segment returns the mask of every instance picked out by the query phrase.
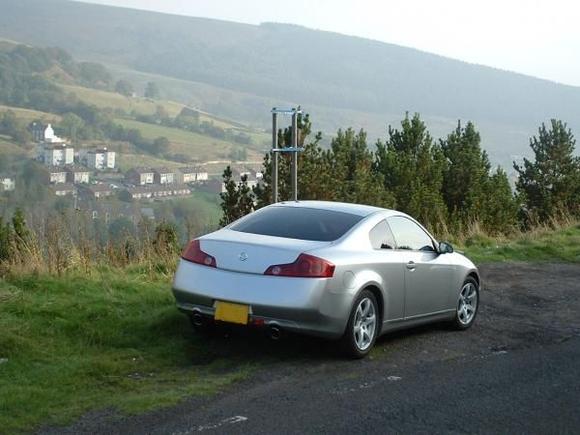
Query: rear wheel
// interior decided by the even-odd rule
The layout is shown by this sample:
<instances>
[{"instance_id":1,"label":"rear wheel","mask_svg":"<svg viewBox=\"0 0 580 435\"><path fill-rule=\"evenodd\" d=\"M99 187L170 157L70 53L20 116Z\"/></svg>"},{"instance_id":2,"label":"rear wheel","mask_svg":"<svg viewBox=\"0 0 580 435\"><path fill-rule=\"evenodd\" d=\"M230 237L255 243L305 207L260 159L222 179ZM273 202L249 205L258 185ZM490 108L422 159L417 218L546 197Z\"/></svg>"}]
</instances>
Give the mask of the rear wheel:
<instances>
[{"instance_id":1,"label":"rear wheel","mask_svg":"<svg viewBox=\"0 0 580 435\"><path fill-rule=\"evenodd\" d=\"M380 319L377 301L373 293L368 290L363 290L357 297L353 305L350 315L346 330L342 338L342 343L345 353L354 358L362 358L368 354L373 347L379 331L379 319Z\"/></svg>"},{"instance_id":2,"label":"rear wheel","mask_svg":"<svg viewBox=\"0 0 580 435\"><path fill-rule=\"evenodd\" d=\"M459 294L455 316L453 324L456 329L463 330L467 329L471 327L476 317L479 305L479 286L476 280L472 277L468 277L463 284Z\"/></svg>"}]
</instances>

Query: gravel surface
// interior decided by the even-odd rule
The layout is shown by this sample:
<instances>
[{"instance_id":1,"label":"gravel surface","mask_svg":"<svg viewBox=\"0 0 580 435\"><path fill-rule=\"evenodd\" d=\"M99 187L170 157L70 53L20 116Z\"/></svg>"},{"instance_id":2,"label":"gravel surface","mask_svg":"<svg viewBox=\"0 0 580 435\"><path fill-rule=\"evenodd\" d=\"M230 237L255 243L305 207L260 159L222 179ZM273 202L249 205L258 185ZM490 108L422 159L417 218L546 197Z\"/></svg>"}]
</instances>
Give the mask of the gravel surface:
<instances>
[{"instance_id":1,"label":"gravel surface","mask_svg":"<svg viewBox=\"0 0 580 435\"><path fill-rule=\"evenodd\" d=\"M252 377L211 398L193 398L177 406L135 416L125 416L110 410L89 413L67 428L44 428L42 434L107 434L280 433L521 433L580 433L580 265L556 264L496 263L480 266L484 283L479 314L474 326L469 331L455 332L443 325L433 325L387 335L380 338L369 359L357 361L344 360L334 352L334 343L303 337L289 337L276 343L238 331L210 338L226 347L234 341L244 343L249 362L266 361Z\"/></svg>"}]
</instances>

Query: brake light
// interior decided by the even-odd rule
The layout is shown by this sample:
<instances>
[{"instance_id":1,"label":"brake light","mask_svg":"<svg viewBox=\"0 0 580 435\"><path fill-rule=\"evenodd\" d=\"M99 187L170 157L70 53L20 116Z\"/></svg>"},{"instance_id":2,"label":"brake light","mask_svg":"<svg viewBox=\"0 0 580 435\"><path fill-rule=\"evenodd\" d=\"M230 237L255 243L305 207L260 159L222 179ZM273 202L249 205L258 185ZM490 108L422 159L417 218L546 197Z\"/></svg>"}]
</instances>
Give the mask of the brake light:
<instances>
[{"instance_id":1,"label":"brake light","mask_svg":"<svg viewBox=\"0 0 580 435\"><path fill-rule=\"evenodd\" d=\"M303 253L299 255L297 259L293 263L276 265L271 266L263 273L266 275L293 277L327 278L333 277L335 265L323 259Z\"/></svg>"},{"instance_id":2,"label":"brake light","mask_svg":"<svg viewBox=\"0 0 580 435\"><path fill-rule=\"evenodd\" d=\"M199 264L211 267L217 267L216 261L214 257L208 254L201 250L199 240L192 240L187 246L182 253L182 258L188 261Z\"/></svg>"}]
</instances>

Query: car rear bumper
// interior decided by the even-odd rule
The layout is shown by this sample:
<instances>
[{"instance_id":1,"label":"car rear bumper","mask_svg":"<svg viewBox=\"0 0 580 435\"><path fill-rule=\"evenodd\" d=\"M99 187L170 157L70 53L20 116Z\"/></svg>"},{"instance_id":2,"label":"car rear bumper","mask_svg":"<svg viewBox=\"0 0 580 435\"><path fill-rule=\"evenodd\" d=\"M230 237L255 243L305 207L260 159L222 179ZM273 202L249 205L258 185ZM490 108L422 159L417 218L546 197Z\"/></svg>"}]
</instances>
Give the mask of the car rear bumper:
<instances>
[{"instance_id":1,"label":"car rear bumper","mask_svg":"<svg viewBox=\"0 0 580 435\"><path fill-rule=\"evenodd\" d=\"M251 319L262 319L265 326L277 326L284 330L329 338L338 338L343 334L351 308L352 296L349 292L331 290L332 286L329 279L295 278L279 277L235 272L207 267L181 260L174 278L173 291L179 310L189 314L197 313L213 317L215 301L223 301L249 305Z\"/></svg>"}]
</instances>

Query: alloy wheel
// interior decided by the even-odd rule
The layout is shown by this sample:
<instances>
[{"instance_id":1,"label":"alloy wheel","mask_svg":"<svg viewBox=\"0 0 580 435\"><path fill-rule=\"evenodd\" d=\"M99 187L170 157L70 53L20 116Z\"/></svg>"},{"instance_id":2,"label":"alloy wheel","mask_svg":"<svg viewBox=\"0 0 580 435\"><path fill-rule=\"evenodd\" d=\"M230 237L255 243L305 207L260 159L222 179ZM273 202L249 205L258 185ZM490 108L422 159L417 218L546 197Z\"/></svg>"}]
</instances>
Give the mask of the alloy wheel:
<instances>
[{"instance_id":1,"label":"alloy wheel","mask_svg":"<svg viewBox=\"0 0 580 435\"><path fill-rule=\"evenodd\" d=\"M371 345L375 334L376 326L376 315L374 303L370 298L365 297L360 302L355 312L354 327L353 325L355 342L359 350L364 351Z\"/></svg>"},{"instance_id":2,"label":"alloy wheel","mask_svg":"<svg viewBox=\"0 0 580 435\"><path fill-rule=\"evenodd\" d=\"M475 284L471 282L467 282L463 287L460 293L458 305L457 310L457 317L459 321L462 325L468 325L473 319L476 313L478 301L478 293Z\"/></svg>"}]
</instances>

